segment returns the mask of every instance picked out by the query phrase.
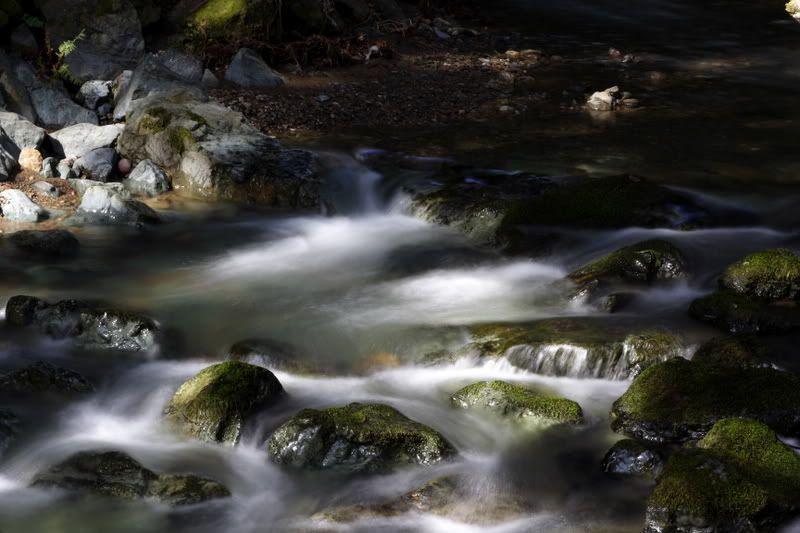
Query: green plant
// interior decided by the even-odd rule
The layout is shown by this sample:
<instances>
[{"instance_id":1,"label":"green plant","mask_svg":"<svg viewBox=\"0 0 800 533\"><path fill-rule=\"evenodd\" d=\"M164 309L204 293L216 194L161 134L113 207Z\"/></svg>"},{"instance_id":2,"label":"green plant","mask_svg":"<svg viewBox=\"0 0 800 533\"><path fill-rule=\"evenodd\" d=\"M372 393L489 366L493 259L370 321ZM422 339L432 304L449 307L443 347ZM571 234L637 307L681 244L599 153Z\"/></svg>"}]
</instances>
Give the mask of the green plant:
<instances>
[{"instance_id":1,"label":"green plant","mask_svg":"<svg viewBox=\"0 0 800 533\"><path fill-rule=\"evenodd\" d=\"M67 57L76 51L80 41L84 40L86 36L85 30L81 30L73 39L69 39L62 42L54 49L51 43L50 36L45 34L45 46L41 55L38 61L38 68L40 76L56 80L60 80L78 86L83 82L72 73L66 61Z\"/></svg>"},{"instance_id":2,"label":"green plant","mask_svg":"<svg viewBox=\"0 0 800 533\"><path fill-rule=\"evenodd\" d=\"M27 14L23 14L22 18L24 23L30 28L35 29L39 29L44 28L45 24L43 20L37 17Z\"/></svg>"}]
</instances>

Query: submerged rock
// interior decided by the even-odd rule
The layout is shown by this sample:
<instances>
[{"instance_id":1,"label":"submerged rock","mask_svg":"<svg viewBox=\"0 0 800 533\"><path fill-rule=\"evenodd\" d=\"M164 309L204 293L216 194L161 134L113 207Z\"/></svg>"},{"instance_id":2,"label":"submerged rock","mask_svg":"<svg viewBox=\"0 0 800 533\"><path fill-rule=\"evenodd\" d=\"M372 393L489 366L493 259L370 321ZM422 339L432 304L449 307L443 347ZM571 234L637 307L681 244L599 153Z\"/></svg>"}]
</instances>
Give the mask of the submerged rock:
<instances>
[{"instance_id":1,"label":"submerged rock","mask_svg":"<svg viewBox=\"0 0 800 533\"><path fill-rule=\"evenodd\" d=\"M146 468L125 453L114 451L88 451L78 453L38 474L31 485L40 488L56 488L130 500L152 498L171 505L187 505L230 496L229 490L216 481L191 475L158 474Z\"/></svg>"},{"instance_id":2,"label":"submerged rock","mask_svg":"<svg viewBox=\"0 0 800 533\"><path fill-rule=\"evenodd\" d=\"M597 280L621 280L630 282L649 283L660 281L680 279L688 276L687 260L678 248L666 241L657 239L642 242L622 248L603 257L570 273L568 277L580 285Z\"/></svg>"},{"instance_id":3,"label":"submerged rock","mask_svg":"<svg viewBox=\"0 0 800 533\"><path fill-rule=\"evenodd\" d=\"M80 245L78 240L71 232L64 230L45 230L41 231L33 230L22 230L11 234L6 239L16 248L26 254L55 258L56 257L71 257L78 253Z\"/></svg>"},{"instance_id":4,"label":"submerged rock","mask_svg":"<svg viewBox=\"0 0 800 533\"><path fill-rule=\"evenodd\" d=\"M663 468L665 460L661 453L637 441L630 439L623 439L614 444L604 457L602 465L604 471L611 474L653 477L657 477Z\"/></svg>"},{"instance_id":5,"label":"submerged rock","mask_svg":"<svg viewBox=\"0 0 800 533\"><path fill-rule=\"evenodd\" d=\"M726 337L719 337L711 339L699 347L692 358L692 362L713 365L728 366L738 368L775 367L770 361L769 349L754 336L745 334Z\"/></svg>"},{"instance_id":6,"label":"submerged rock","mask_svg":"<svg viewBox=\"0 0 800 533\"><path fill-rule=\"evenodd\" d=\"M0 376L0 393L20 393L24 394L41 393L67 394L92 392L95 388L83 376L71 370L55 366L45 362L38 362L31 366L9 373Z\"/></svg>"},{"instance_id":7,"label":"submerged rock","mask_svg":"<svg viewBox=\"0 0 800 533\"><path fill-rule=\"evenodd\" d=\"M184 383L176 392L165 409L166 419L184 434L203 440L213 442L238 443L247 420L257 409L265 407L279 400L284 394L283 388L275 376L267 369L236 361L229 361L208 367Z\"/></svg>"},{"instance_id":8,"label":"submerged rock","mask_svg":"<svg viewBox=\"0 0 800 533\"><path fill-rule=\"evenodd\" d=\"M770 531L800 510L800 455L781 442L770 428L756 421L743 419L720 420L698 444L696 449L683 450L673 456L668 463L648 501L645 533L670 531L701 531L711 533Z\"/></svg>"},{"instance_id":9,"label":"submerged rock","mask_svg":"<svg viewBox=\"0 0 800 533\"><path fill-rule=\"evenodd\" d=\"M581 407L576 402L563 398L549 396L532 391L524 387L501 381L486 381L473 384L462 388L451 397L451 402L454 406L464 409L477 409L491 412L499 415L504 418L524 423L542 427L561 424L580 424L583 420L583 413Z\"/></svg>"},{"instance_id":10,"label":"submerged rock","mask_svg":"<svg viewBox=\"0 0 800 533\"><path fill-rule=\"evenodd\" d=\"M719 281L720 287L741 295L769 302L800 299L800 258L791 251L786 249L775 249L751 254L727 267Z\"/></svg>"},{"instance_id":11,"label":"submerged rock","mask_svg":"<svg viewBox=\"0 0 800 533\"><path fill-rule=\"evenodd\" d=\"M692 362L678 358L648 368L634 380L628 390L612 405L612 428L640 440L650 442L681 442L700 438L719 420L731 417L747 417L764 422L777 431L790 435L800 435L800 376L770 368L745 368L712 362Z\"/></svg>"},{"instance_id":12,"label":"submerged rock","mask_svg":"<svg viewBox=\"0 0 800 533\"><path fill-rule=\"evenodd\" d=\"M82 195L81 202L75 214L69 221L74 224L131 224L158 223L160 219L157 213L151 208L142 202L126 199L127 194L121 194L111 187L93 185L88 187Z\"/></svg>"},{"instance_id":13,"label":"submerged rock","mask_svg":"<svg viewBox=\"0 0 800 533\"><path fill-rule=\"evenodd\" d=\"M745 333L761 334L776 333L785 333L800 330L800 309L795 305L775 305L761 301L727 290L720 290L704 297L698 298L691 303L688 311L690 316L698 320L709 323L732 334Z\"/></svg>"},{"instance_id":14,"label":"submerged rock","mask_svg":"<svg viewBox=\"0 0 800 533\"><path fill-rule=\"evenodd\" d=\"M54 339L71 339L85 347L126 351L154 353L158 347L159 327L152 319L136 313L107 307L99 304L74 300L65 300L52 304L31 296L13 296L6 305L6 321L9 325L19 327L34 327Z\"/></svg>"},{"instance_id":15,"label":"submerged rock","mask_svg":"<svg viewBox=\"0 0 800 533\"><path fill-rule=\"evenodd\" d=\"M469 327L473 344L484 356L504 356L515 366L543 375L616 379L627 379L635 376L650 365L685 355L686 350L680 338L666 331L649 331L626 335L610 331L603 324L588 320L551 319L529 323L489 324Z\"/></svg>"},{"instance_id":16,"label":"submerged rock","mask_svg":"<svg viewBox=\"0 0 800 533\"><path fill-rule=\"evenodd\" d=\"M392 407L386 405L353 403L346 406L330 408L322 410L304 409L276 429L267 444L269 456L275 463L296 468L325 469L334 469L352 472L385 472L397 467L408 465L431 465L452 457L457 453L453 447L444 437L434 430L408 418Z\"/></svg>"},{"instance_id":17,"label":"submerged rock","mask_svg":"<svg viewBox=\"0 0 800 533\"><path fill-rule=\"evenodd\" d=\"M274 139L263 134L245 122L242 115L217 104L177 99L148 98L129 116L125 130L118 142L118 149L123 156L135 161L150 159L170 176L173 188L179 193L195 197L281 207L318 209L320 205L319 184L315 169L315 159L310 152L285 149Z\"/></svg>"}]
</instances>

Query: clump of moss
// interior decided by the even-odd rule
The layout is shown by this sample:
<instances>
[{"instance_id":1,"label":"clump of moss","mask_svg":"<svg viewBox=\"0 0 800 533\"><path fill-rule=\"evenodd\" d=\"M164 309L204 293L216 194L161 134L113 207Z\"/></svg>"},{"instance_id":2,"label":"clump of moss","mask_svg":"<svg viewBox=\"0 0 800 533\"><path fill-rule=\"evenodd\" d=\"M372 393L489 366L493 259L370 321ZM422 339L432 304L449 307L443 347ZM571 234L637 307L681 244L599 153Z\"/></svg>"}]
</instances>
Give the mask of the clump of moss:
<instances>
[{"instance_id":1,"label":"clump of moss","mask_svg":"<svg viewBox=\"0 0 800 533\"><path fill-rule=\"evenodd\" d=\"M278 428L269 439L267 446L270 458L278 464L300 468L348 470L354 472L380 472L390 470L397 466L412 464L433 464L455 455L455 450L445 438L433 429L406 417L388 405L353 403L346 406L329 408L324 410L306 409L302 410Z\"/></svg>"},{"instance_id":2,"label":"clump of moss","mask_svg":"<svg viewBox=\"0 0 800 533\"><path fill-rule=\"evenodd\" d=\"M539 425L568 424L580 424L583 420L583 413L580 405L573 401L563 398L541 395L523 387L497 380L475 383L461 389L451 397L451 401L454 406L464 409L477 408L497 413L504 417L524 421L532 421Z\"/></svg>"},{"instance_id":3,"label":"clump of moss","mask_svg":"<svg viewBox=\"0 0 800 533\"><path fill-rule=\"evenodd\" d=\"M234 444L239 440L242 428L248 415L255 409L273 403L283 395L283 388L275 376L267 369L236 361L228 361L208 367L186 382L178 389L165 410L166 418L184 432L201 440L223 442Z\"/></svg>"},{"instance_id":4,"label":"clump of moss","mask_svg":"<svg viewBox=\"0 0 800 533\"><path fill-rule=\"evenodd\" d=\"M782 432L800 435L800 376L770 368L744 368L688 361L678 358L649 367L637 377L626 392L614 403L612 408L613 428L641 440L657 442L680 442L701 437L719 420L730 417L743 416L759 420Z\"/></svg>"},{"instance_id":5,"label":"clump of moss","mask_svg":"<svg viewBox=\"0 0 800 533\"><path fill-rule=\"evenodd\" d=\"M731 265L725 270L720 280L720 286L736 293L767 301L773 301L798 298L800 294L800 258L788 249L774 249L751 254Z\"/></svg>"},{"instance_id":6,"label":"clump of moss","mask_svg":"<svg viewBox=\"0 0 800 533\"><path fill-rule=\"evenodd\" d=\"M734 334L741 333L785 333L800 329L800 312L795 308L787 306L776 306L752 299L747 296L728 290L720 290L704 297L694 300L689 307L689 315L698 320L706 322Z\"/></svg>"},{"instance_id":7,"label":"clump of moss","mask_svg":"<svg viewBox=\"0 0 800 533\"><path fill-rule=\"evenodd\" d=\"M145 131L151 133L157 133L163 131L170 123L172 119L171 113L163 107L152 107L147 109L146 113L141 119L139 123L140 128Z\"/></svg>"},{"instance_id":8,"label":"clump of moss","mask_svg":"<svg viewBox=\"0 0 800 533\"><path fill-rule=\"evenodd\" d=\"M604 327L604 323L594 320L552 319L523 323L496 323L471 326L469 330L477 347L485 355L502 355L514 346L527 345L534 345L544 343L565 343L586 347L611 341L621 341L623 337Z\"/></svg>"},{"instance_id":9,"label":"clump of moss","mask_svg":"<svg viewBox=\"0 0 800 533\"><path fill-rule=\"evenodd\" d=\"M183 127L177 127L171 128L167 131L167 140L169 144L176 152L181 153L193 145L195 141L194 137L190 131Z\"/></svg>"},{"instance_id":10,"label":"clump of moss","mask_svg":"<svg viewBox=\"0 0 800 533\"><path fill-rule=\"evenodd\" d=\"M735 336L713 338L700 346L693 356L692 360L697 363L745 368L746 367L769 366L769 349L754 336L749 334L733 335Z\"/></svg>"},{"instance_id":11,"label":"clump of moss","mask_svg":"<svg viewBox=\"0 0 800 533\"><path fill-rule=\"evenodd\" d=\"M649 283L660 280L675 279L687 276L687 262L681 251L675 246L667 241L656 239L642 242L617 250L569 274L569 278L579 284L583 284L593 280L609 278L618 278L628 281Z\"/></svg>"},{"instance_id":12,"label":"clump of moss","mask_svg":"<svg viewBox=\"0 0 800 533\"><path fill-rule=\"evenodd\" d=\"M270 31L280 15L280 2L273 0L206 0L203 5L190 16L188 22L191 27L205 35L217 38L228 38L232 39L259 34L268 41Z\"/></svg>"}]
</instances>

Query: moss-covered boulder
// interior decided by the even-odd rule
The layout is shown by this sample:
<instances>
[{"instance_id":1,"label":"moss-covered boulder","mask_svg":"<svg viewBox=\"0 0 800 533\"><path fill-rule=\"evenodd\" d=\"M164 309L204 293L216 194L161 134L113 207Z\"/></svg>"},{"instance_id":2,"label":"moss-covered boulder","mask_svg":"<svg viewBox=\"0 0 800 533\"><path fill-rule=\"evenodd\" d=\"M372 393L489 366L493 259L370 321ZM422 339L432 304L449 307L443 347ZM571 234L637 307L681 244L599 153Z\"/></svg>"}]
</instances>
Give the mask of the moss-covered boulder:
<instances>
[{"instance_id":1,"label":"moss-covered boulder","mask_svg":"<svg viewBox=\"0 0 800 533\"><path fill-rule=\"evenodd\" d=\"M474 480L447 477L431 481L396 498L373 503L368 503L324 509L311 517L312 521L318 523L346 524L370 520L389 518L411 513L420 513L439 516L475 525L492 525L508 522L516 518L520 518L531 508L520 497L501 493L496 490L488 491L474 491Z\"/></svg>"},{"instance_id":2,"label":"moss-covered boulder","mask_svg":"<svg viewBox=\"0 0 800 533\"><path fill-rule=\"evenodd\" d=\"M192 475L157 474L143 466L127 454L116 451L87 451L78 453L38 474L33 481L33 486L40 488L55 488L129 500L136 499L155 499L171 505L187 505L230 496L228 489L215 481Z\"/></svg>"},{"instance_id":3,"label":"moss-covered boulder","mask_svg":"<svg viewBox=\"0 0 800 533\"><path fill-rule=\"evenodd\" d=\"M602 460L602 467L605 473L630 476L656 477L662 470L665 462L662 453L638 441L630 439L622 439L613 445Z\"/></svg>"},{"instance_id":4,"label":"moss-covered boulder","mask_svg":"<svg viewBox=\"0 0 800 533\"><path fill-rule=\"evenodd\" d=\"M159 348L160 328L154 320L138 313L112 308L99 303L73 300L65 300L52 304L35 297L20 295L9 299L6 306L6 324L17 327L34 327L54 339L71 339L82 346L95 349L108 349L131 352L155 353Z\"/></svg>"},{"instance_id":5,"label":"moss-covered boulder","mask_svg":"<svg viewBox=\"0 0 800 533\"><path fill-rule=\"evenodd\" d=\"M454 456L456 452L452 445L438 432L406 417L395 409L387 405L353 403L346 406L329 408L324 410L304 409L276 429L267 443L268 454L272 461L278 464L295 468L318 469L333 469L351 472L385 472L401 466L435 464Z\"/></svg>"},{"instance_id":6,"label":"moss-covered boulder","mask_svg":"<svg viewBox=\"0 0 800 533\"><path fill-rule=\"evenodd\" d=\"M226 361L206 368L180 386L165 409L165 418L181 432L195 438L211 442L238 443L244 426L248 419L257 409L265 407L279 400L284 394L282 386L273 373L264 368L236 361Z\"/></svg>"},{"instance_id":7,"label":"moss-covered boulder","mask_svg":"<svg viewBox=\"0 0 800 533\"><path fill-rule=\"evenodd\" d=\"M61 394L81 394L91 392L95 389L91 383L78 373L68 369L55 366L45 362L38 362L30 366L0 376L0 393L23 394L40 394L44 393Z\"/></svg>"},{"instance_id":8,"label":"moss-covered boulder","mask_svg":"<svg viewBox=\"0 0 800 533\"><path fill-rule=\"evenodd\" d=\"M743 334L724 337L718 337L711 339L700 346L692 357L692 361L696 363L744 368L755 367L771 367L769 349L753 335Z\"/></svg>"},{"instance_id":9,"label":"moss-covered boulder","mask_svg":"<svg viewBox=\"0 0 800 533\"><path fill-rule=\"evenodd\" d=\"M168 174L176 192L187 196L268 206L303 209L318 209L321 205L315 159L309 151L286 149L277 141L247 124L241 114L214 103L187 100L181 95L168 97L158 95L140 99L128 117L125 129L119 139L117 149L125 157L133 161L151 160Z\"/></svg>"},{"instance_id":10,"label":"moss-covered boulder","mask_svg":"<svg viewBox=\"0 0 800 533\"><path fill-rule=\"evenodd\" d=\"M616 379L629 379L653 364L684 355L685 349L680 338L666 331L653 330L631 334L621 330L616 330L604 321L589 319L551 319L527 323L487 324L469 327L473 345L483 356L504 356L515 366L543 375Z\"/></svg>"},{"instance_id":11,"label":"moss-covered boulder","mask_svg":"<svg viewBox=\"0 0 800 533\"><path fill-rule=\"evenodd\" d=\"M690 305L688 312L692 318L705 322L730 333L777 334L789 333L800 329L800 309L796 304L782 305L764 302L727 290L720 290L695 300Z\"/></svg>"},{"instance_id":12,"label":"moss-covered boulder","mask_svg":"<svg viewBox=\"0 0 800 533\"><path fill-rule=\"evenodd\" d=\"M720 420L698 444L697 449L684 450L671 458L648 501L645 532L682 531L702 531L712 533L759 531L772 531L785 520L800 511L800 455L781 442L770 428L756 421L741 419Z\"/></svg>"},{"instance_id":13,"label":"moss-covered boulder","mask_svg":"<svg viewBox=\"0 0 800 533\"><path fill-rule=\"evenodd\" d=\"M540 427L562 424L580 424L583 420L583 413L579 404L571 400L538 393L518 385L496 380L476 383L464 387L451 396L451 403L456 407L463 409L475 409L492 413L517 422Z\"/></svg>"},{"instance_id":14,"label":"moss-covered boulder","mask_svg":"<svg viewBox=\"0 0 800 533\"><path fill-rule=\"evenodd\" d=\"M800 258L790 250L784 249L774 249L749 255L727 267L719 281L721 287L735 293L770 302L784 300L796 300L800 295Z\"/></svg>"},{"instance_id":15,"label":"moss-covered boulder","mask_svg":"<svg viewBox=\"0 0 800 533\"><path fill-rule=\"evenodd\" d=\"M619 280L638 283L647 283L684 278L688 276L688 263L682 252L675 246L667 241L656 239L642 242L622 248L603 257L570 273L568 278L581 285L595 280L610 281Z\"/></svg>"},{"instance_id":16,"label":"moss-covered boulder","mask_svg":"<svg viewBox=\"0 0 800 533\"><path fill-rule=\"evenodd\" d=\"M770 368L751 368L690 361L678 358L648 368L634 380L628 390L612 405L612 428L642 441L655 442L680 442L700 438L719 420L731 417L746 417L761 421L780 432L792 435L800 435L800 376Z\"/></svg>"}]
</instances>

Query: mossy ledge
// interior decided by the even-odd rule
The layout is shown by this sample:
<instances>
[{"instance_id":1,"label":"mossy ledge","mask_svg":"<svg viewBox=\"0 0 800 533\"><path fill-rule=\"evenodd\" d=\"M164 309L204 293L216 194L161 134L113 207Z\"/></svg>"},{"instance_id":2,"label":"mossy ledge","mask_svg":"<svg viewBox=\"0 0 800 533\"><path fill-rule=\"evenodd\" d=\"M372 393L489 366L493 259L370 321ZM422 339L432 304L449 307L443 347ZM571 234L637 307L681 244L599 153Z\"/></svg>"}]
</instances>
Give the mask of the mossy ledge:
<instances>
[{"instance_id":1,"label":"mossy ledge","mask_svg":"<svg viewBox=\"0 0 800 533\"><path fill-rule=\"evenodd\" d=\"M800 258L789 249L774 249L751 254L727 267L720 279L720 286L735 293L766 301L792 300L800 298Z\"/></svg>"},{"instance_id":2,"label":"mossy ledge","mask_svg":"<svg viewBox=\"0 0 800 533\"><path fill-rule=\"evenodd\" d=\"M458 408L467 409L479 409L498 414L504 418L524 423L529 423L539 426L547 426L561 424L580 424L583 420L583 413L579 404L568 399L540 394L518 385L508 383L503 381L496 380L475 383L462 388L451 397L451 403Z\"/></svg>"},{"instance_id":3,"label":"mossy ledge","mask_svg":"<svg viewBox=\"0 0 800 533\"><path fill-rule=\"evenodd\" d=\"M368 473L389 471L399 466L436 464L455 455L455 449L442 435L430 428L408 418L392 407L386 405L353 403L346 406L323 409L304 409L276 429L267 444L267 450L272 462L289 467L312 469L333 469L350 472Z\"/></svg>"},{"instance_id":4,"label":"mossy ledge","mask_svg":"<svg viewBox=\"0 0 800 533\"><path fill-rule=\"evenodd\" d=\"M670 242L658 239L653 239L627 246L604 256L570 273L568 278L579 284L584 284L591 281L613 278L640 283L651 283L657 281L680 279L688 276L688 262L682 252Z\"/></svg>"}]
</instances>

